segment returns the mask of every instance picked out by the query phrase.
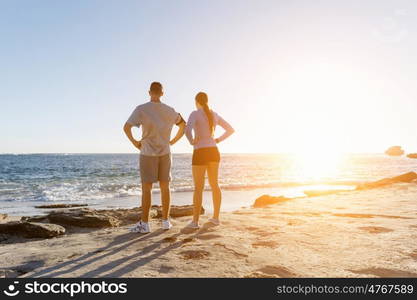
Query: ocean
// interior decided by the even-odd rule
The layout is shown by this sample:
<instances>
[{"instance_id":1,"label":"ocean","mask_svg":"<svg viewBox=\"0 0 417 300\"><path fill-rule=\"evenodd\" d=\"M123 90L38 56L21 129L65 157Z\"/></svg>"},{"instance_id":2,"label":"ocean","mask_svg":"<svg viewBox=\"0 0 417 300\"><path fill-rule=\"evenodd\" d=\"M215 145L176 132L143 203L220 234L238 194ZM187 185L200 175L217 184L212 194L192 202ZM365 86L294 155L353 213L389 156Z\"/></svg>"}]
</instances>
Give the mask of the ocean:
<instances>
[{"instance_id":1,"label":"ocean","mask_svg":"<svg viewBox=\"0 0 417 300\"><path fill-rule=\"evenodd\" d=\"M44 211L33 208L37 205L56 203L85 203L93 207L131 207L139 205L140 183L137 154L5 154L0 156L0 212L12 215L30 215L39 214ZM304 189L325 188L338 188L352 189L359 183L397 175L411 171L417 171L417 160L404 157L391 157L381 154L356 154L344 155L335 160L330 160L311 157L307 159L287 154L223 154L219 175L219 183L224 191L223 206L229 211L252 203L256 196L266 192L289 196L301 196ZM172 203L177 205L191 204L192 198L191 154L174 154L172 173ZM158 186L155 185L154 205L159 203ZM210 206L210 193L205 193L205 205Z\"/></svg>"}]
</instances>

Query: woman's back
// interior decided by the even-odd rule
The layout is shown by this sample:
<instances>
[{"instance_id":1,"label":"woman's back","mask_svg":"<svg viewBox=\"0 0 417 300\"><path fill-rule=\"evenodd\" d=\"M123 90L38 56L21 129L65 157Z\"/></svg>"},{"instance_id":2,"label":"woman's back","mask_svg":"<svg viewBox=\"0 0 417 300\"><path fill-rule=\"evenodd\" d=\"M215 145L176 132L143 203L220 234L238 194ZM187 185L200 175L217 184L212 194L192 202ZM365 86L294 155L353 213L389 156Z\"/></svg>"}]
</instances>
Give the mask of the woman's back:
<instances>
[{"instance_id":1,"label":"woman's back","mask_svg":"<svg viewBox=\"0 0 417 300\"><path fill-rule=\"evenodd\" d=\"M210 147L216 147L216 141L212 133L209 123L208 117L203 109L199 109L192 112L188 120L187 124L186 135L189 141L193 144L195 149ZM218 125L225 129L225 133L220 137L219 137L217 142L222 141L234 132L233 128L222 118L218 114L211 110L213 117L213 123L214 129ZM192 132L194 129L194 138Z\"/></svg>"}]
</instances>

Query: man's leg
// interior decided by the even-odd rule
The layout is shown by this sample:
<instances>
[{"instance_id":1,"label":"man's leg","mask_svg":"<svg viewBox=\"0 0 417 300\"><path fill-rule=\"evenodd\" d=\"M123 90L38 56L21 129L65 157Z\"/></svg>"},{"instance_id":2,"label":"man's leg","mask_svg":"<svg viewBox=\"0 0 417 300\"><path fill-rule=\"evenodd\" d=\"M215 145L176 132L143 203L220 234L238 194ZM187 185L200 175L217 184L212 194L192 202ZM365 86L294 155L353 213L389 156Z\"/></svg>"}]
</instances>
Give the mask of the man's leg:
<instances>
[{"instance_id":1,"label":"man's leg","mask_svg":"<svg viewBox=\"0 0 417 300\"><path fill-rule=\"evenodd\" d=\"M148 223L149 219L149 215L151 204L152 183L148 183L142 182L142 210L141 221L147 223Z\"/></svg>"},{"instance_id":2,"label":"man's leg","mask_svg":"<svg viewBox=\"0 0 417 300\"><path fill-rule=\"evenodd\" d=\"M171 156L172 155L169 154L159 157L158 172L158 177L161 193L162 215L162 219L166 221L169 217L170 207L170 191L171 169Z\"/></svg>"},{"instance_id":3,"label":"man's leg","mask_svg":"<svg viewBox=\"0 0 417 300\"><path fill-rule=\"evenodd\" d=\"M142 184L142 212L141 221L147 223L149 220L149 213L151 205L151 198L152 188L153 182L157 182L158 168L158 162L157 158L150 156L140 155L140 172Z\"/></svg>"},{"instance_id":4,"label":"man's leg","mask_svg":"<svg viewBox=\"0 0 417 300\"><path fill-rule=\"evenodd\" d=\"M170 186L169 181L159 181L161 193L162 211L162 218L163 220L167 220L169 218L170 210Z\"/></svg>"}]
</instances>

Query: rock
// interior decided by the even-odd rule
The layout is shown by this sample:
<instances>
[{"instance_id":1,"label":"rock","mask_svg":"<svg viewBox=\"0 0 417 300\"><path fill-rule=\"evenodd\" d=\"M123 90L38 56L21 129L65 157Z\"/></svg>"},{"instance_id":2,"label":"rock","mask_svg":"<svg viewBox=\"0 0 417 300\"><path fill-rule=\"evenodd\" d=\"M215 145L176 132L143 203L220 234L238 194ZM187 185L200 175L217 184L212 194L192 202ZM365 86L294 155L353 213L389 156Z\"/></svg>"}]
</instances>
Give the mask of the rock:
<instances>
[{"instance_id":1,"label":"rock","mask_svg":"<svg viewBox=\"0 0 417 300\"><path fill-rule=\"evenodd\" d=\"M105 227L116 227L120 225L120 221L114 217L109 215L104 212L97 211L88 209L77 209L75 210L53 211L47 215L47 217L51 223L65 225L80 227L100 228Z\"/></svg>"},{"instance_id":2,"label":"rock","mask_svg":"<svg viewBox=\"0 0 417 300\"><path fill-rule=\"evenodd\" d=\"M48 204L50 205L45 205L35 206L35 208L44 209L51 209L66 208L83 207L85 207L89 205L87 204Z\"/></svg>"},{"instance_id":3,"label":"rock","mask_svg":"<svg viewBox=\"0 0 417 300\"><path fill-rule=\"evenodd\" d=\"M408 158L417 159L417 153L411 153L407 155Z\"/></svg>"},{"instance_id":4,"label":"rock","mask_svg":"<svg viewBox=\"0 0 417 300\"><path fill-rule=\"evenodd\" d=\"M417 179L417 174L414 172L409 172L395 177L387 178L377 181L373 182L365 183L358 185L356 189L359 190L374 188L376 188L402 182L404 183L408 183L413 181Z\"/></svg>"},{"instance_id":5,"label":"rock","mask_svg":"<svg viewBox=\"0 0 417 300\"><path fill-rule=\"evenodd\" d=\"M263 195L258 198L255 201L253 205L253 207L263 207L274 204L284 202L291 199L292 198L288 198L281 196L276 197L268 195Z\"/></svg>"},{"instance_id":6,"label":"rock","mask_svg":"<svg viewBox=\"0 0 417 300\"><path fill-rule=\"evenodd\" d=\"M187 250L180 252L180 256L181 254L183 258L187 260L192 259L203 259L211 255L211 253L205 250Z\"/></svg>"},{"instance_id":7,"label":"rock","mask_svg":"<svg viewBox=\"0 0 417 300\"><path fill-rule=\"evenodd\" d=\"M54 224L50 224L30 222L15 221L11 222L0 224L0 233L16 235L28 238L50 238L65 234L65 228L61 226Z\"/></svg>"},{"instance_id":8,"label":"rock","mask_svg":"<svg viewBox=\"0 0 417 300\"><path fill-rule=\"evenodd\" d=\"M101 210L98 212L103 213L104 213L117 219L122 223L119 225L126 225L138 222L141 216L142 212L141 208L137 207L136 208L126 209L117 209ZM156 218L158 214L158 212L156 208L152 207L150 211L150 218Z\"/></svg>"},{"instance_id":9,"label":"rock","mask_svg":"<svg viewBox=\"0 0 417 300\"><path fill-rule=\"evenodd\" d=\"M116 209L96 210L88 208L79 208L73 209L55 210L46 215L33 216L29 217L22 217L20 221L31 222L41 222L58 224L64 226L87 227L94 228L123 226L138 222L142 213L140 206L135 208L127 209ZM173 218L187 216L191 216L193 213L193 205L185 205L183 206L172 206L170 216ZM158 218L162 217L162 207L155 205L151 207L150 214L150 218ZM201 214L205 213L204 207L201 210Z\"/></svg>"},{"instance_id":10,"label":"rock","mask_svg":"<svg viewBox=\"0 0 417 300\"><path fill-rule=\"evenodd\" d=\"M20 276L21 275L18 271L11 269L4 269L0 270L0 278L16 278Z\"/></svg>"},{"instance_id":11,"label":"rock","mask_svg":"<svg viewBox=\"0 0 417 300\"><path fill-rule=\"evenodd\" d=\"M334 189L332 190L307 190L303 191L304 194L309 197L321 196L328 195L337 194L342 192L346 192L349 190Z\"/></svg>"},{"instance_id":12,"label":"rock","mask_svg":"<svg viewBox=\"0 0 417 300\"><path fill-rule=\"evenodd\" d=\"M6 234L0 234L0 242L2 242L8 240L9 236Z\"/></svg>"},{"instance_id":13,"label":"rock","mask_svg":"<svg viewBox=\"0 0 417 300\"><path fill-rule=\"evenodd\" d=\"M8 215L6 214L0 214L0 221L2 221L6 219L7 219Z\"/></svg>"},{"instance_id":14,"label":"rock","mask_svg":"<svg viewBox=\"0 0 417 300\"><path fill-rule=\"evenodd\" d=\"M388 155L393 156L400 156L404 154L404 150L400 147L402 146L393 146L389 148L384 152Z\"/></svg>"},{"instance_id":15,"label":"rock","mask_svg":"<svg viewBox=\"0 0 417 300\"><path fill-rule=\"evenodd\" d=\"M39 216L25 216L21 217L20 221L33 222L48 222L48 219L46 215L43 215Z\"/></svg>"},{"instance_id":16,"label":"rock","mask_svg":"<svg viewBox=\"0 0 417 300\"><path fill-rule=\"evenodd\" d=\"M193 205L185 205L183 206L171 206L170 213L170 217L174 218L186 216L192 216L194 207ZM158 212L157 216L158 218L162 217L162 208L161 206L157 206L157 212ZM200 214L204 214L205 212L205 210L202 206Z\"/></svg>"}]
</instances>

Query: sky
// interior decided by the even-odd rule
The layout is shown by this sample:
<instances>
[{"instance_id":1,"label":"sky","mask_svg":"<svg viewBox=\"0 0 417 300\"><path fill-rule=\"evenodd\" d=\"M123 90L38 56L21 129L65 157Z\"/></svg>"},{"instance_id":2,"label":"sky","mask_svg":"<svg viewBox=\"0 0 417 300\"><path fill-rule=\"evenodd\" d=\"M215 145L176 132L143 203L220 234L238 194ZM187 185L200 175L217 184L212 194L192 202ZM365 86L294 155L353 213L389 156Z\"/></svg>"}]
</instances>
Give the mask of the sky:
<instances>
[{"instance_id":1,"label":"sky","mask_svg":"<svg viewBox=\"0 0 417 300\"><path fill-rule=\"evenodd\" d=\"M136 106L147 101L149 84L153 81L161 81L166 91L162 101L173 107L186 118L194 109L194 95L201 90L208 94L210 107L235 127L236 133L219 145L221 151L239 153L317 151L352 152L383 152L388 146L401 145L408 152L417 152L417 35L417 1L305 1L251 0L174 1L88 0L56 1L0 0L0 153L136 153L135 149L121 131L125 121ZM173 152L192 152L185 138L173 147Z\"/></svg>"}]
</instances>

